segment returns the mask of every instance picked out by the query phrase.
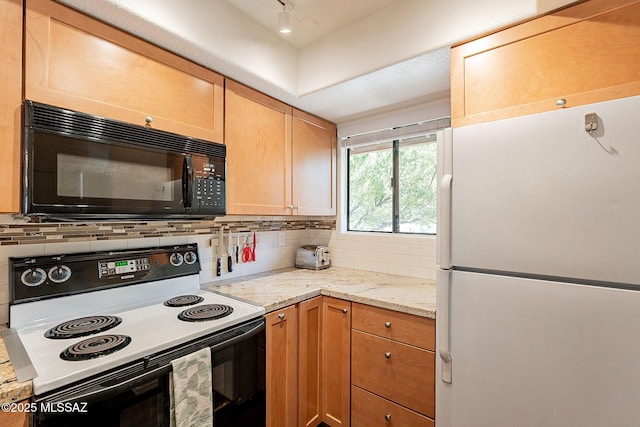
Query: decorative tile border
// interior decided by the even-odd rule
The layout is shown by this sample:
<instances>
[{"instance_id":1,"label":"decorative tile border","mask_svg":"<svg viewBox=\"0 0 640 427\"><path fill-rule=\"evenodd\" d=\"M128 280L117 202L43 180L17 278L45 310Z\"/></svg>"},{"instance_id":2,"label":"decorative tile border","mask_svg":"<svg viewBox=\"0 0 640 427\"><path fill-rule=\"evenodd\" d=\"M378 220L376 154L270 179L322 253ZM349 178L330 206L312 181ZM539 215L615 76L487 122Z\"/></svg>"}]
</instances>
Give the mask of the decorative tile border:
<instances>
[{"instance_id":1,"label":"decorative tile border","mask_svg":"<svg viewBox=\"0 0 640 427\"><path fill-rule=\"evenodd\" d=\"M231 216L209 221L154 221L132 222L76 223L22 223L0 224L0 246L31 244L123 239L178 236L200 234L215 234L221 226L228 228L234 233L315 229L336 230L336 219L332 217L293 219L250 219L234 220Z\"/></svg>"}]
</instances>

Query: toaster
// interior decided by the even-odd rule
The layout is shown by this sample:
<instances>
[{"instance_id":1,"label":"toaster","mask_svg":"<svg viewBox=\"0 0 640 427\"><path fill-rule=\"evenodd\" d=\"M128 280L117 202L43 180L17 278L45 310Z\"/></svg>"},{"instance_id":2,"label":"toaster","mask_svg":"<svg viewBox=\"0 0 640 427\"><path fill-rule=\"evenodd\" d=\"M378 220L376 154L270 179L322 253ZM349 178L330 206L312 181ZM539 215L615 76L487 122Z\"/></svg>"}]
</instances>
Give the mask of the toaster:
<instances>
[{"instance_id":1,"label":"toaster","mask_svg":"<svg viewBox=\"0 0 640 427\"><path fill-rule=\"evenodd\" d=\"M296 260L296 267L315 270L325 269L330 267L329 251L326 246L308 245L297 247Z\"/></svg>"}]
</instances>

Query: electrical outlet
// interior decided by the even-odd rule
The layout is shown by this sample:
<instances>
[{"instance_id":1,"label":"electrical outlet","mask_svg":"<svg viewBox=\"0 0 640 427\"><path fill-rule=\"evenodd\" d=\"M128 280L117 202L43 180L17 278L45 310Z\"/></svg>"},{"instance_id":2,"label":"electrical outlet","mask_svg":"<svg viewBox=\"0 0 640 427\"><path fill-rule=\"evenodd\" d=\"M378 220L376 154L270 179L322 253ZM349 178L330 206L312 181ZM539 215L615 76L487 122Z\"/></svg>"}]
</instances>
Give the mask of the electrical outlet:
<instances>
[{"instance_id":1,"label":"electrical outlet","mask_svg":"<svg viewBox=\"0 0 640 427\"><path fill-rule=\"evenodd\" d=\"M283 231L279 231L278 236L278 240L279 246L285 246L285 232Z\"/></svg>"}]
</instances>

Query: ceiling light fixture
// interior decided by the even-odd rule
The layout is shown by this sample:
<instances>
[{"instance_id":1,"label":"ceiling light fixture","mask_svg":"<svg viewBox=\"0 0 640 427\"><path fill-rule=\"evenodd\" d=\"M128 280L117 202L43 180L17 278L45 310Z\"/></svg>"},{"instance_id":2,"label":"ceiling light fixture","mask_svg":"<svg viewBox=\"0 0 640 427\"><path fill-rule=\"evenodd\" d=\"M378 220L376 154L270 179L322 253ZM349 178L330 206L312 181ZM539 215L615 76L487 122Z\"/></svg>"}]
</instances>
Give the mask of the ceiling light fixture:
<instances>
[{"instance_id":1,"label":"ceiling light fixture","mask_svg":"<svg viewBox=\"0 0 640 427\"><path fill-rule=\"evenodd\" d=\"M282 5L282 10L279 14L279 32L284 34L291 33L290 13L294 10L294 5L288 0L275 0Z\"/></svg>"}]
</instances>

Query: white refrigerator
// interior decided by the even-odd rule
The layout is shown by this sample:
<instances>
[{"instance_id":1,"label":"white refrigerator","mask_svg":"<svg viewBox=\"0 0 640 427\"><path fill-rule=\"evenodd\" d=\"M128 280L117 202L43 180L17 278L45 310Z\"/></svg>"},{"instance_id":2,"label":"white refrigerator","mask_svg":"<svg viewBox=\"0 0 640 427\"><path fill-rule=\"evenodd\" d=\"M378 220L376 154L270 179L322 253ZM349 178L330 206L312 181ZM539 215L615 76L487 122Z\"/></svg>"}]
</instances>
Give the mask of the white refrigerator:
<instances>
[{"instance_id":1,"label":"white refrigerator","mask_svg":"<svg viewBox=\"0 0 640 427\"><path fill-rule=\"evenodd\" d=\"M447 130L439 151L439 208L437 292L436 420L439 427L640 427L640 96Z\"/></svg>"}]
</instances>

